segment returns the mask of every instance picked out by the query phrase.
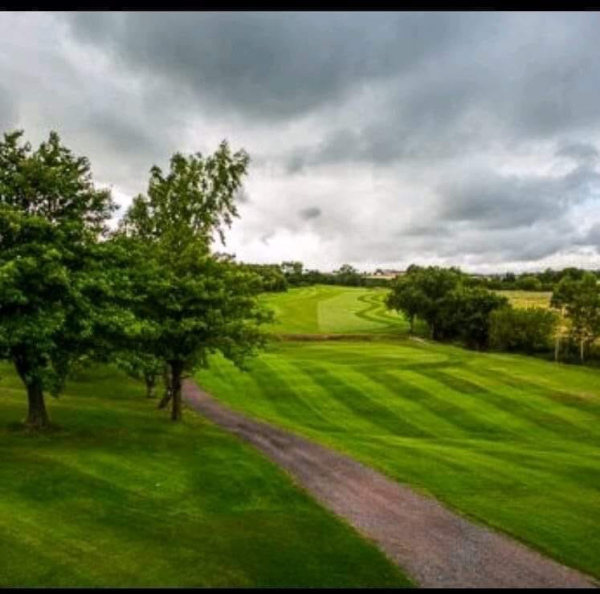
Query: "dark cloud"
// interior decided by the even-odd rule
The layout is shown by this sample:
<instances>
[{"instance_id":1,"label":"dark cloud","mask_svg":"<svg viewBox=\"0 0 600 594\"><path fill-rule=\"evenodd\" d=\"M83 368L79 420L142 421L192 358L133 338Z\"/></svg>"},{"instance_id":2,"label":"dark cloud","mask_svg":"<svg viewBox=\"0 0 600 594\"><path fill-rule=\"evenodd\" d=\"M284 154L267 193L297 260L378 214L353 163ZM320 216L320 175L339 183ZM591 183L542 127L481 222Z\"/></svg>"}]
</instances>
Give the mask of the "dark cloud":
<instances>
[{"instance_id":1,"label":"dark cloud","mask_svg":"<svg viewBox=\"0 0 600 594\"><path fill-rule=\"evenodd\" d=\"M576 142L574 143L564 143L559 149L556 154L557 156L571 159L578 163L590 165L596 164L600 159L600 152L593 144L582 142Z\"/></svg>"},{"instance_id":2,"label":"dark cloud","mask_svg":"<svg viewBox=\"0 0 600 594\"><path fill-rule=\"evenodd\" d=\"M439 189L442 198L439 214L441 219L453 221L469 221L487 229L503 229L530 226L539 221L552 220L562 217L574 206L590 198L598 197L600 190L600 173L594 169L587 166L580 166L561 176L521 175L499 175L491 171L481 172L477 175L466 175L463 179L448 183Z\"/></svg>"},{"instance_id":3,"label":"dark cloud","mask_svg":"<svg viewBox=\"0 0 600 594\"><path fill-rule=\"evenodd\" d=\"M600 254L600 223L594 223L590 228L585 234L577 243L581 245L593 247L596 251L596 252Z\"/></svg>"},{"instance_id":4,"label":"dark cloud","mask_svg":"<svg viewBox=\"0 0 600 594\"><path fill-rule=\"evenodd\" d=\"M308 220L315 219L321 216L322 212L320 208L316 207L309 207L299 211L299 217L304 220Z\"/></svg>"},{"instance_id":5,"label":"dark cloud","mask_svg":"<svg viewBox=\"0 0 600 594\"><path fill-rule=\"evenodd\" d=\"M301 113L342 97L344 92L368 82L408 73L419 64L475 37L486 20L474 13L285 13L139 13L107 14L78 12L67 17L74 33L80 40L104 47L118 60L155 77L160 75L172 83L189 87L203 100L215 102L222 108L230 107L254 117L269 119L279 119Z\"/></svg>"}]
</instances>

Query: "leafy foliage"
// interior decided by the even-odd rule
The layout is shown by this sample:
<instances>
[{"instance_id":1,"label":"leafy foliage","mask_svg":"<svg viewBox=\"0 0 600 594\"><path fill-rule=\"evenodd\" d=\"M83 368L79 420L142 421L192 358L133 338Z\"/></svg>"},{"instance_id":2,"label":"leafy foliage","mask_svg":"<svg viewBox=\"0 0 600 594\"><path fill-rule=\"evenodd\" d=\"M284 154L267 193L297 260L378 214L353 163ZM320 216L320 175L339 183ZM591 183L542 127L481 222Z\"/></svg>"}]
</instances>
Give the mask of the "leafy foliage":
<instances>
[{"instance_id":1,"label":"leafy foliage","mask_svg":"<svg viewBox=\"0 0 600 594\"><path fill-rule=\"evenodd\" d=\"M246 263L241 266L246 270L256 273L260 277L261 283L261 290L264 292L283 292L287 291L288 285L286 278L282 270L281 266L274 264L252 264Z\"/></svg>"},{"instance_id":2,"label":"leafy foliage","mask_svg":"<svg viewBox=\"0 0 600 594\"><path fill-rule=\"evenodd\" d=\"M491 313L490 342L492 347L501 350L531 354L549 351L558 325L558 317L554 311L538 307L526 308L503 307Z\"/></svg>"},{"instance_id":3,"label":"leafy foliage","mask_svg":"<svg viewBox=\"0 0 600 594\"><path fill-rule=\"evenodd\" d=\"M71 365L93 347L98 321L115 313L104 299L110 291L107 281L108 269L101 263L104 251L97 241L106 231L105 224L114 208L109 191L97 189L93 184L89 161L84 157L77 157L61 143L58 134L54 133L34 151L29 143L21 143L22 131L6 133L0 144L0 356L11 360L28 390L29 404L28 424L33 427L43 427L49 424L44 402L44 390L57 395L63 386Z\"/></svg>"},{"instance_id":4,"label":"leafy foliage","mask_svg":"<svg viewBox=\"0 0 600 594\"><path fill-rule=\"evenodd\" d=\"M470 346L481 348L487 346L489 335L489 317L492 311L508 303L505 298L480 287L468 286L468 277L455 268L444 269L436 266L425 268L417 266L410 266L405 275L395 279L386 300L388 308L403 312L410 322L412 331L417 316L426 322L434 340L459 338Z\"/></svg>"},{"instance_id":5,"label":"leafy foliage","mask_svg":"<svg viewBox=\"0 0 600 594\"><path fill-rule=\"evenodd\" d=\"M213 155L206 157L198 154L187 157L177 153L171 160L170 171L165 175L159 167L152 167L147 195L138 196L124 217L121 227L122 241L131 245L134 292L132 307L143 326L142 335L136 346L138 350L158 359L170 366L172 385L172 418L177 421L181 416L181 381L184 374L207 365L207 354L218 351L241 367L248 356L252 356L265 340L258 326L271 319L256 298L262 288L261 278L226 255L210 253L215 232L224 240L224 230L237 214L234 198L241 186L249 161L248 155L242 151L232 154L225 141Z\"/></svg>"}]
</instances>

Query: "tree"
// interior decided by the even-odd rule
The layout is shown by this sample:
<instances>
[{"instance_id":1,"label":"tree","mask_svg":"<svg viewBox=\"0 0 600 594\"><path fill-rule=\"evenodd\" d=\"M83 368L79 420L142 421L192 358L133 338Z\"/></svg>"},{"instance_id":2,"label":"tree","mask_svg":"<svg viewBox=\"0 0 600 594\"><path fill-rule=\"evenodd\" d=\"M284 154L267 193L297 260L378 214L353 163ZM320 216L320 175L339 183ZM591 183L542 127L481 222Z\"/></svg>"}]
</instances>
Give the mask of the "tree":
<instances>
[{"instance_id":1,"label":"tree","mask_svg":"<svg viewBox=\"0 0 600 594\"><path fill-rule=\"evenodd\" d=\"M287 281L280 266L275 264L243 264L243 267L247 270L256 273L261 279L261 290L265 292L283 292L287 291Z\"/></svg>"},{"instance_id":2,"label":"tree","mask_svg":"<svg viewBox=\"0 0 600 594\"><path fill-rule=\"evenodd\" d=\"M417 317L420 312L424 297L422 290L406 276L398 276L391 282L391 290L386 297L385 303L387 307L401 313L408 319L410 326L410 333L414 333L414 323Z\"/></svg>"},{"instance_id":3,"label":"tree","mask_svg":"<svg viewBox=\"0 0 600 594\"><path fill-rule=\"evenodd\" d=\"M171 414L173 420L181 419L181 388L184 375L208 364L208 355L218 351L242 368L247 357L263 345L265 338L259 327L271 317L259 304L257 297L261 289L260 277L224 254L213 254L210 249L215 232L224 240L223 228L230 225L237 212L234 198L241 186L249 161L247 154L242 151L232 154L225 141L213 155L204 158L200 153L187 157L178 153L172 157L169 172L165 175L159 167L152 167L147 194L136 197L122 222L121 233L136 246L132 251L140 256L132 276L138 298L131 304L142 323L142 341L144 350L169 365Z\"/></svg>"},{"instance_id":4,"label":"tree","mask_svg":"<svg viewBox=\"0 0 600 594\"><path fill-rule=\"evenodd\" d=\"M462 274L458 269L452 268L446 269L435 266L424 268L411 265L402 279L395 284L391 291L398 296L391 297L388 303L393 307L395 302L401 305L402 301L401 293L408 290L412 291L411 298L414 307L407 311L409 319L417 315L423 319L428 325L430 330L432 339L436 340L442 338L442 302L452 290L456 288L461 281Z\"/></svg>"},{"instance_id":5,"label":"tree","mask_svg":"<svg viewBox=\"0 0 600 594\"><path fill-rule=\"evenodd\" d=\"M459 270L455 268L446 269L434 266L427 268L411 265L404 276L398 277L393 281L391 290L386 299L387 307L403 313L409 320L412 332L414 328L414 321L418 315L427 323L433 340L460 338L468 345L480 348L487 346L489 334L489 319L491 312L508 302L506 298L489 291L483 287L471 286L471 280Z\"/></svg>"},{"instance_id":6,"label":"tree","mask_svg":"<svg viewBox=\"0 0 600 594\"><path fill-rule=\"evenodd\" d=\"M518 278L516 282L516 285L518 289L526 291L542 291L543 287L542 281L534 275L530 274L526 274Z\"/></svg>"},{"instance_id":7,"label":"tree","mask_svg":"<svg viewBox=\"0 0 600 594\"><path fill-rule=\"evenodd\" d=\"M504 351L523 352L529 354L547 351L551 348L552 339L555 335L559 319L554 311L539 307L525 308L515 308L508 306L497 309L491 314L490 325L490 342L492 347Z\"/></svg>"},{"instance_id":8,"label":"tree","mask_svg":"<svg viewBox=\"0 0 600 594\"><path fill-rule=\"evenodd\" d=\"M508 299L505 297L480 287L465 287L460 285L448 294L441 305L440 326L444 336L448 338L459 337L468 346L479 350L488 346L490 331L490 316L497 310L508 305Z\"/></svg>"},{"instance_id":9,"label":"tree","mask_svg":"<svg viewBox=\"0 0 600 594\"><path fill-rule=\"evenodd\" d=\"M103 314L100 310L103 298L109 291L106 281L109 273L101 263L104 251L98 244L98 239L107 231L105 223L115 208L108 190L98 190L93 183L89 161L84 157L77 157L63 145L55 131L34 151L29 143L21 143L22 130L5 134L0 144L0 356L12 361L27 390L28 400L27 426L38 429L49 425L44 396L46 390L56 396L61 391L72 364L92 347L96 325Z\"/></svg>"},{"instance_id":10,"label":"tree","mask_svg":"<svg viewBox=\"0 0 600 594\"><path fill-rule=\"evenodd\" d=\"M364 280L361 274L355 268L348 264L343 264L335 273L337 284L345 286L361 286L364 284Z\"/></svg>"},{"instance_id":11,"label":"tree","mask_svg":"<svg viewBox=\"0 0 600 594\"><path fill-rule=\"evenodd\" d=\"M149 399L154 397L158 377L162 375L164 371L164 363L151 353L146 352L141 349L132 349L118 354L114 359L115 363L132 378L138 380L143 381L146 388L146 395Z\"/></svg>"},{"instance_id":12,"label":"tree","mask_svg":"<svg viewBox=\"0 0 600 594\"><path fill-rule=\"evenodd\" d=\"M585 272L578 280L570 275L563 278L556 287L551 300L551 306L565 312L570 324L570 332L572 339L579 344L581 362L585 360L585 352L600 334L600 291L596 277L592 272Z\"/></svg>"},{"instance_id":13,"label":"tree","mask_svg":"<svg viewBox=\"0 0 600 594\"><path fill-rule=\"evenodd\" d=\"M304 266L302 262L298 261L284 261L281 265L281 269L288 284L294 286L302 285L304 280L303 276L303 272Z\"/></svg>"}]
</instances>

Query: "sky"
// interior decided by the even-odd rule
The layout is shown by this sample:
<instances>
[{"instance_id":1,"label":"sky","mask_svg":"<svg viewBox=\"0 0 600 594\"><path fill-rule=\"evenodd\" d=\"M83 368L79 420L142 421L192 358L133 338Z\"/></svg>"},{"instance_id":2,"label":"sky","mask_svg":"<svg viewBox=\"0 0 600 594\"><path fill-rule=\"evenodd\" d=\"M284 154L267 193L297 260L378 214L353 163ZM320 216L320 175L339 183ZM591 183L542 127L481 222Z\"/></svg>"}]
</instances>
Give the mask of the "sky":
<instances>
[{"instance_id":1,"label":"sky","mask_svg":"<svg viewBox=\"0 0 600 594\"><path fill-rule=\"evenodd\" d=\"M248 177L238 199L240 217L227 233L225 250L243 261L269 263L300 259L307 267L332 270L347 262L363 270L435 264L484 273L566 267L600 268L600 13L568 12L376 12L84 13L0 13L0 131L20 128L35 145L55 129L70 149L89 158L97 185L111 187L121 216L134 195L146 190L151 165L166 168L173 152L210 154L226 138L234 150L244 148L252 157Z\"/></svg>"}]
</instances>

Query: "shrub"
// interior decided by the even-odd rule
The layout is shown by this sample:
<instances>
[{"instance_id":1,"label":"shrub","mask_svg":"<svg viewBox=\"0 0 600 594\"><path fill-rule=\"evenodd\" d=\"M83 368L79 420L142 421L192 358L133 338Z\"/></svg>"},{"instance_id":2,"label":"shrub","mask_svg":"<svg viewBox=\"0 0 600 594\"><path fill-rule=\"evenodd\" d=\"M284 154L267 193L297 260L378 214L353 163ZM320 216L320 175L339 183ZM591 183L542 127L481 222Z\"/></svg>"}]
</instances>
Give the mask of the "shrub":
<instances>
[{"instance_id":1,"label":"shrub","mask_svg":"<svg viewBox=\"0 0 600 594\"><path fill-rule=\"evenodd\" d=\"M501 350L526 353L530 354L543 352L551 350L553 338L558 324L558 317L555 312L544 308L534 307L525 309L509 307L504 307L495 311L491 314L490 343L493 348Z\"/></svg>"}]
</instances>

